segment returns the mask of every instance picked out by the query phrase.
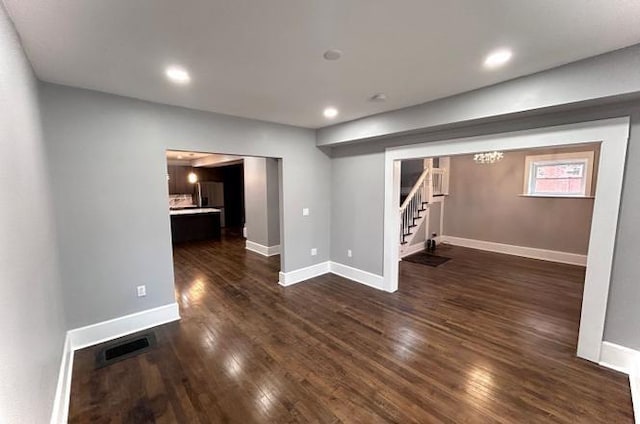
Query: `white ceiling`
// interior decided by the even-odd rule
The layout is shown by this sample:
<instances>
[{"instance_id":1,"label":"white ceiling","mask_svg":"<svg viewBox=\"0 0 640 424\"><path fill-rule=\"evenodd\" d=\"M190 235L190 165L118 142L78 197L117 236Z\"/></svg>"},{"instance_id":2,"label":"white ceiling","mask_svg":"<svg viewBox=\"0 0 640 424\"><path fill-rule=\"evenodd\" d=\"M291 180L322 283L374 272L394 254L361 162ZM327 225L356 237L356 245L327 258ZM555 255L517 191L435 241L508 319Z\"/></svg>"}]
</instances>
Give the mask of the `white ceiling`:
<instances>
[{"instance_id":1,"label":"white ceiling","mask_svg":"<svg viewBox=\"0 0 640 424\"><path fill-rule=\"evenodd\" d=\"M208 156L219 156L219 155L207 153L195 152L191 152L171 150L167 150L166 155L167 159L174 160L184 160L191 161L197 159L204 158Z\"/></svg>"},{"instance_id":2,"label":"white ceiling","mask_svg":"<svg viewBox=\"0 0 640 424\"><path fill-rule=\"evenodd\" d=\"M197 152L192 152L171 150L167 150L166 153L168 164L173 165L181 165L199 167L212 167L223 166L238 163L243 160L244 156L240 156L221 154L216 154Z\"/></svg>"},{"instance_id":3,"label":"white ceiling","mask_svg":"<svg viewBox=\"0 0 640 424\"><path fill-rule=\"evenodd\" d=\"M485 86L640 42L640 1L636 0L281 0L102 0L5 0L38 77L46 81L82 87L164 103L314 128L415 104ZM491 72L481 67L485 54L498 47L512 47L514 54L511 64ZM186 86L173 85L163 76L166 65L179 64L191 71L192 83ZM331 47L344 51L343 59L333 62L323 60L323 52ZM331 122L324 118L321 111L330 104L338 108L341 114ZM387 93L387 102L368 102L370 96L379 92Z\"/></svg>"}]
</instances>

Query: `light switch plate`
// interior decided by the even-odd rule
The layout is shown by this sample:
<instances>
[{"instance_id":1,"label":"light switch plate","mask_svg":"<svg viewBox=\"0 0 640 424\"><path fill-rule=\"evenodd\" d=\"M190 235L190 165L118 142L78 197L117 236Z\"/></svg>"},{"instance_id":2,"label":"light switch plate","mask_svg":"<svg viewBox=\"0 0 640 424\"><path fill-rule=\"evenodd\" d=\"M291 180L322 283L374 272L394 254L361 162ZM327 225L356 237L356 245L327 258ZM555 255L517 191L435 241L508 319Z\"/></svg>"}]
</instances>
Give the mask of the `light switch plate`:
<instances>
[{"instance_id":1,"label":"light switch plate","mask_svg":"<svg viewBox=\"0 0 640 424\"><path fill-rule=\"evenodd\" d=\"M310 213L309 208L303 208L302 213L303 216L309 216Z\"/></svg>"},{"instance_id":2,"label":"light switch plate","mask_svg":"<svg viewBox=\"0 0 640 424\"><path fill-rule=\"evenodd\" d=\"M311 256L316 256L317 254L317 248L312 248L311 251Z\"/></svg>"}]
</instances>

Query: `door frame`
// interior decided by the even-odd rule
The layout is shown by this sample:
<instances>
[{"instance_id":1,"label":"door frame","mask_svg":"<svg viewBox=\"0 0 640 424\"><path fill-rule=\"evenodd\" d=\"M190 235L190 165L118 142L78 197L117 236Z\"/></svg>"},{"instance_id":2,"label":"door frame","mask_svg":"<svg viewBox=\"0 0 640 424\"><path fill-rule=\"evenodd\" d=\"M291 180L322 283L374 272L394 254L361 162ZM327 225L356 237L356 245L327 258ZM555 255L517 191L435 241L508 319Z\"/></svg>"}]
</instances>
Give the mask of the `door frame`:
<instances>
[{"instance_id":1,"label":"door frame","mask_svg":"<svg viewBox=\"0 0 640 424\"><path fill-rule=\"evenodd\" d=\"M392 293L398 289L399 255L398 241L400 236L398 205L400 185L400 160L469 154L485 151L504 151L570 145L599 142L601 147L588 254L578 341L577 356L595 362L599 362L602 343L613 260L630 124L630 117L623 117L511 132L430 142L406 146L387 148L385 152L384 245L383 289Z\"/></svg>"}]
</instances>

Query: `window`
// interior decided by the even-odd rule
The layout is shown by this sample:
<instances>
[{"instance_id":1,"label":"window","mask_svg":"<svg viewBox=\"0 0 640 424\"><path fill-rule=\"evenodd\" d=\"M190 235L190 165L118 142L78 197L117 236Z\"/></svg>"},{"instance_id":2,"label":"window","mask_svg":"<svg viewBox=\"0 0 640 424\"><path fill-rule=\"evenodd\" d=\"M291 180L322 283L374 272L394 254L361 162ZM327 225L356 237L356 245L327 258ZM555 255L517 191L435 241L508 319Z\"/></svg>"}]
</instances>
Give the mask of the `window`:
<instances>
[{"instance_id":1,"label":"window","mask_svg":"<svg viewBox=\"0 0 640 424\"><path fill-rule=\"evenodd\" d=\"M592 176L594 156L594 151L527 156L525 162L524 195L548 197L590 197L592 190Z\"/></svg>"}]
</instances>

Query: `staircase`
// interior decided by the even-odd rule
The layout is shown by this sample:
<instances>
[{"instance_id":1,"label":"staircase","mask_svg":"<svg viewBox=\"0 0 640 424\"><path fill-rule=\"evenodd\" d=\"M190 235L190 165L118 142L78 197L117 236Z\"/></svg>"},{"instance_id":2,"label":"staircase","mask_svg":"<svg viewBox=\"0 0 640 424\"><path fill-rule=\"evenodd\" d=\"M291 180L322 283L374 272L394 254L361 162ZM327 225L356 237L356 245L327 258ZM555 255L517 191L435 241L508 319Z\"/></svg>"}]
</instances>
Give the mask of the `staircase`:
<instances>
[{"instance_id":1,"label":"staircase","mask_svg":"<svg viewBox=\"0 0 640 424\"><path fill-rule=\"evenodd\" d=\"M418 230L427 215L429 204L433 202L433 197L443 195L443 178L444 170L430 166L425 168L399 209L400 215L400 250L401 256L406 247L410 245Z\"/></svg>"}]
</instances>

